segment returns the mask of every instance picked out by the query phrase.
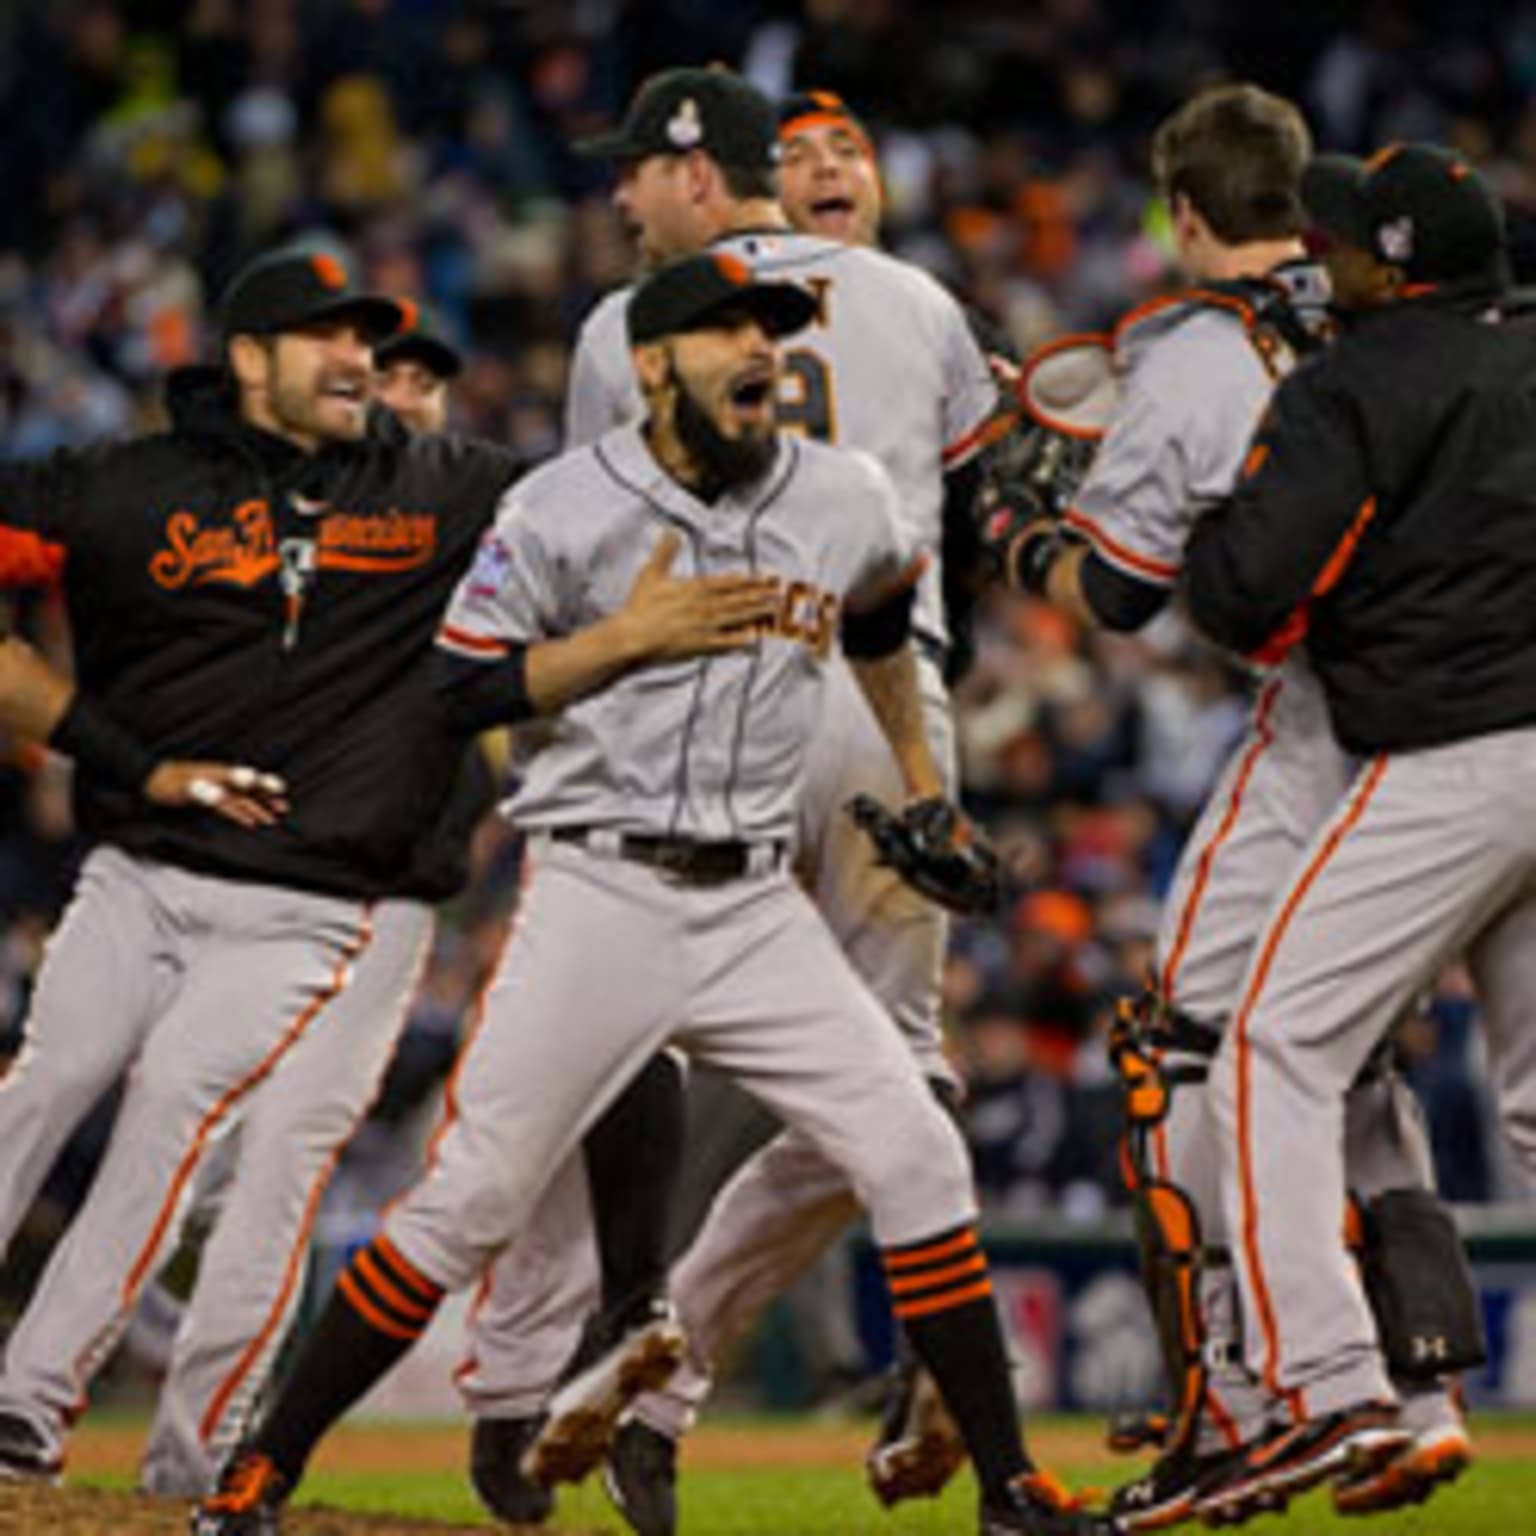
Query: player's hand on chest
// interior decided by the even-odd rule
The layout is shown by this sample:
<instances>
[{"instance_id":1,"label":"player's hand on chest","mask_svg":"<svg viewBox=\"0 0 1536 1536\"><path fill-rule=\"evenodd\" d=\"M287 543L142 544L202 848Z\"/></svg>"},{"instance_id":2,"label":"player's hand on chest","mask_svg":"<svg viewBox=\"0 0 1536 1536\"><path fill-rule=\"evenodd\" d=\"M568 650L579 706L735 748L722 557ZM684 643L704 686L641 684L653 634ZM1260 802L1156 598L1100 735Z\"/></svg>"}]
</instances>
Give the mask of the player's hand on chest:
<instances>
[{"instance_id":1,"label":"player's hand on chest","mask_svg":"<svg viewBox=\"0 0 1536 1536\"><path fill-rule=\"evenodd\" d=\"M755 627L757 639L793 641L815 659L823 659L835 641L840 602L832 586L830 562L820 547L760 523L750 530L744 517L738 523L710 526L668 525L678 537L678 548L668 575L676 581L743 575L771 585L771 602L765 606L765 616ZM662 528L655 524L599 543L577 573L577 611L572 615L573 627L585 627L623 608Z\"/></svg>"}]
</instances>

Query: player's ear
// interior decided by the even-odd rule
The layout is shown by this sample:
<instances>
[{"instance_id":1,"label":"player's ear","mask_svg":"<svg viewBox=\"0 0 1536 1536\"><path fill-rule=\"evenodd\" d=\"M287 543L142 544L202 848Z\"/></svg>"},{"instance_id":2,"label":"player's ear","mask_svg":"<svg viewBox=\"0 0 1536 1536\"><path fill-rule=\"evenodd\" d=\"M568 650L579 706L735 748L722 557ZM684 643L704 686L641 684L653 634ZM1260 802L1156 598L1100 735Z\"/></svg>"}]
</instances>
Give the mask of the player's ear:
<instances>
[{"instance_id":1,"label":"player's ear","mask_svg":"<svg viewBox=\"0 0 1536 1536\"><path fill-rule=\"evenodd\" d=\"M1186 240L1210 233L1207 223L1187 194L1183 192L1175 192L1170 201L1171 220L1174 230Z\"/></svg>"},{"instance_id":2,"label":"player's ear","mask_svg":"<svg viewBox=\"0 0 1536 1536\"><path fill-rule=\"evenodd\" d=\"M663 343L649 343L632 348L632 356L636 372L644 392L649 395L663 388L667 382L669 374L668 353Z\"/></svg>"},{"instance_id":3,"label":"player's ear","mask_svg":"<svg viewBox=\"0 0 1536 1536\"><path fill-rule=\"evenodd\" d=\"M696 204L710 200L726 190L723 172L718 164L711 156L700 150L692 150L683 159L684 172L689 200Z\"/></svg>"},{"instance_id":4,"label":"player's ear","mask_svg":"<svg viewBox=\"0 0 1536 1536\"><path fill-rule=\"evenodd\" d=\"M265 339L251 334L239 333L229 340L226 351L226 359L228 370L242 390L265 387L270 370L270 349Z\"/></svg>"}]
</instances>

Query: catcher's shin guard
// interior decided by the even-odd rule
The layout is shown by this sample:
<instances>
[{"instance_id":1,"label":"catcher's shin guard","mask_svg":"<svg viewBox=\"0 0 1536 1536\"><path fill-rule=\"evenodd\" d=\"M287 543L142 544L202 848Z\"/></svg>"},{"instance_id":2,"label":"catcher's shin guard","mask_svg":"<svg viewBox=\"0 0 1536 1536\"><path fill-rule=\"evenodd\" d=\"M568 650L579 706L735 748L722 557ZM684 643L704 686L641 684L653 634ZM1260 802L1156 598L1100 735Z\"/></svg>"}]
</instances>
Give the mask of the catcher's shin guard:
<instances>
[{"instance_id":1,"label":"catcher's shin guard","mask_svg":"<svg viewBox=\"0 0 1536 1536\"><path fill-rule=\"evenodd\" d=\"M1355 1219L1348 1239L1360 1262L1363 1287L1377 1324L1383 1354L1395 1380L1428 1384L1483 1365L1487 1358L1480 1299L1452 1214L1434 1191L1410 1187L1385 1191L1365 1202L1350 1199Z\"/></svg>"},{"instance_id":2,"label":"catcher's shin guard","mask_svg":"<svg viewBox=\"0 0 1536 1536\"><path fill-rule=\"evenodd\" d=\"M1172 1015L1150 992L1135 1000L1122 999L1110 1037L1110 1056L1123 1085L1126 1129L1122 1152L1123 1171L1132 1199L1142 1278L1157 1329L1169 1391L1168 1411L1161 1441L1165 1454L1192 1444L1207 1387L1206 1332L1200 1302L1201 1275L1213 1256L1204 1247L1198 1213L1185 1191L1157 1174L1149 1147L1157 1128L1167 1117L1174 1092L1180 1086L1204 1082L1205 1061L1171 1067L1165 1060L1170 1051L1202 1059L1213 1053L1219 1038L1214 1032Z\"/></svg>"}]
</instances>

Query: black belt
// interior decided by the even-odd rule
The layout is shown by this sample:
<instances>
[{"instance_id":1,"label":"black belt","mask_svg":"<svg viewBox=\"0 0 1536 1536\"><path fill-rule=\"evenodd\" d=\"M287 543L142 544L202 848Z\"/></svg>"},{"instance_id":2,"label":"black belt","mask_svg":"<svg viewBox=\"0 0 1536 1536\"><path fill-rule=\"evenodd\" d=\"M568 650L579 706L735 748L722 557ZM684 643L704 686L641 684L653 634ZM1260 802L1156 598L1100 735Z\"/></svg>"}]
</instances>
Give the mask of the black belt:
<instances>
[{"instance_id":1,"label":"black belt","mask_svg":"<svg viewBox=\"0 0 1536 1536\"><path fill-rule=\"evenodd\" d=\"M628 832L616 833L597 828L577 826L554 828L549 835L556 841L578 844L595 853L622 858L657 869L683 884L716 885L779 868L788 852L786 842L750 842L742 840L704 840Z\"/></svg>"}]
</instances>

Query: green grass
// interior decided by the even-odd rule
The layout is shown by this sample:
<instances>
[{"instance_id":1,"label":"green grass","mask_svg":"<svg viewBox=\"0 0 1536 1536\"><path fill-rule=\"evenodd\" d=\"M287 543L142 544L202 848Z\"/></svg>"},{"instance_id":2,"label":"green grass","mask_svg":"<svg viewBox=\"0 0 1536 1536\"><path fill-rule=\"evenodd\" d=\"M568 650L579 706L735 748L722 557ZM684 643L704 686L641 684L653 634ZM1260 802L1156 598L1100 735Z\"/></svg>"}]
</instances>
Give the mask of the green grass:
<instances>
[{"instance_id":1,"label":"green grass","mask_svg":"<svg viewBox=\"0 0 1536 1536\"><path fill-rule=\"evenodd\" d=\"M907 1505L885 1515L870 1500L855 1474L837 1469L780 1469L729 1472L697 1471L682 1484L681 1530L689 1536L783 1536L789 1533L828 1532L840 1536L917 1536L921 1533L964 1532L974 1528L974 1495L968 1483L957 1484L939 1501ZM1481 1465L1421 1509L1366 1520L1343 1520L1332 1514L1327 1494L1319 1491L1297 1502L1285 1516L1264 1518L1245 1528L1258 1532L1355 1532L1363 1536L1511 1536L1536 1531L1536 1468L1508 1462ZM466 1488L452 1478L372 1479L317 1477L305 1487L306 1498L343 1506L472 1522L485 1518ZM562 1495L554 1528L560 1531L627 1532L595 1484ZM1066 1469L1086 1482L1100 1469Z\"/></svg>"},{"instance_id":2,"label":"green grass","mask_svg":"<svg viewBox=\"0 0 1536 1536\"><path fill-rule=\"evenodd\" d=\"M922 1533L967 1533L974 1530L974 1490L969 1478L960 1478L942 1499L905 1505L887 1515L870 1500L856 1467L777 1466L770 1468L685 1470L681 1491L683 1536L918 1536ZM1522 1536L1536 1532L1536 1452L1528 1460L1511 1453L1495 1454L1490 1447L1470 1473L1423 1508L1367 1520L1341 1520L1332 1514L1327 1492L1316 1492L1297 1502L1284 1517L1265 1517L1246 1527L1260 1534L1354 1532L1361 1536ZM487 1522L461 1474L448 1470L409 1474L317 1473L303 1484L301 1501L472 1524ZM563 1490L550 1536L626 1532L594 1479L578 1490ZM1131 1474L1131 1463L1108 1459L1056 1468L1076 1484L1103 1486ZM1488 1428L1536 1434L1536 1418L1501 1416L1487 1420ZM106 1486L127 1486L127 1478L82 1478ZM787 1421L777 1420L764 1427L781 1433Z\"/></svg>"}]
</instances>

